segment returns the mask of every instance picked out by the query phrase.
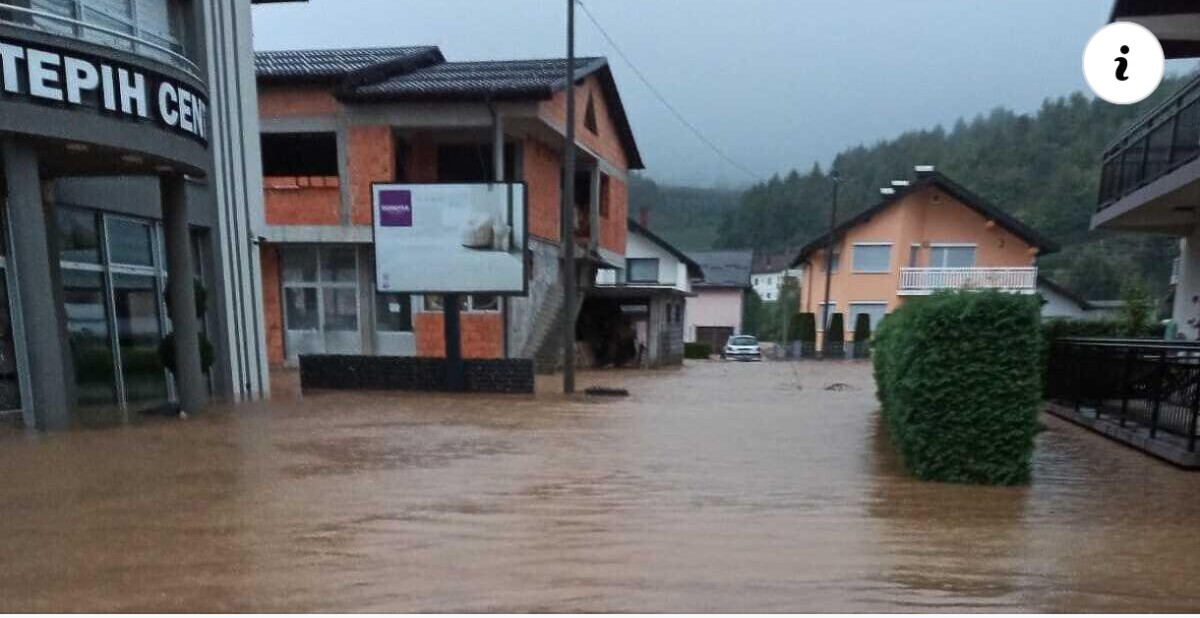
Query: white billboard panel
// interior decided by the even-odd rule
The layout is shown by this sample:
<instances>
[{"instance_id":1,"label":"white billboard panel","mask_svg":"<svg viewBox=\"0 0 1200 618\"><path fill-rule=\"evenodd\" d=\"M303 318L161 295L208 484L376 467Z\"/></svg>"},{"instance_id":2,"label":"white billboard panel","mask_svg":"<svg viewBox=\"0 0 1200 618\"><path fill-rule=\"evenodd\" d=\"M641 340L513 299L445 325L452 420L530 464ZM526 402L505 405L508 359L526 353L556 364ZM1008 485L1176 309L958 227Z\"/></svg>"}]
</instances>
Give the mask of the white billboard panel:
<instances>
[{"instance_id":1,"label":"white billboard panel","mask_svg":"<svg viewBox=\"0 0 1200 618\"><path fill-rule=\"evenodd\" d=\"M385 292L438 293L484 293L522 295L526 292L526 263L527 213L525 185L520 183L475 184L373 184L374 234L377 290Z\"/></svg>"}]
</instances>

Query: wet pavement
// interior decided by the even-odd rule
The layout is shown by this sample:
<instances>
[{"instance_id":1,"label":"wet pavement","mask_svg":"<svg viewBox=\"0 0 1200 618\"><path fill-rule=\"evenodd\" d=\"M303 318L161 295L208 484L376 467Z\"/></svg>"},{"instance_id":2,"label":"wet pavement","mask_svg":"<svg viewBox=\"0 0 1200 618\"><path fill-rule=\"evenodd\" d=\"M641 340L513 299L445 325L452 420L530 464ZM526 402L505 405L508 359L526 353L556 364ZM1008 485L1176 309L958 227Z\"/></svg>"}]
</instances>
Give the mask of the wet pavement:
<instances>
[{"instance_id":1,"label":"wet pavement","mask_svg":"<svg viewBox=\"0 0 1200 618\"><path fill-rule=\"evenodd\" d=\"M629 388L628 399L571 400L552 394L524 397L333 393L226 408L187 421L159 420L132 427L47 434L0 433L0 611L626 611L942 611L1196 611L1200 604L1200 473L1183 472L1052 418L1038 440L1034 483L1027 488L989 488L923 483L904 477L880 431L868 365L698 363L676 371L588 374L580 382Z\"/></svg>"}]
</instances>

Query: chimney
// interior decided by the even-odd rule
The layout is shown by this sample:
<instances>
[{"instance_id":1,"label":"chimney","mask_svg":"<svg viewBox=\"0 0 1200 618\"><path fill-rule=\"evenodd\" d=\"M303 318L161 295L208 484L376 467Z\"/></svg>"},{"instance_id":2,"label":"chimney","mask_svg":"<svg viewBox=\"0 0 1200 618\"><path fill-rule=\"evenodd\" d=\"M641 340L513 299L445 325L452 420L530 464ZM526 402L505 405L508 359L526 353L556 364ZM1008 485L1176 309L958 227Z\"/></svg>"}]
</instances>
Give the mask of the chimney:
<instances>
[{"instance_id":1,"label":"chimney","mask_svg":"<svg viewBox=\"0 0 1200 618\"><path fill-rule=\"evenodd\" d=\"M905 180L893 180L890 184L894 187L906 187L910 185L909 181Z\"/></svg>"},{"instance_id":2,"label":"chimney","mask_svg":"<svg viewBox=\"0 0 1200 618\"><path fill-rule=\"evenodd\" d=\"M935 166L931 165L917 165L913 167L917 177L917 178L921 178L927 176L936 172Z\"/></svg>"},{"instance_id":3,"label":"chimney","mask_svg":"<svg viewBox=\"0 0 1200 618\"><path fill-rule=\"evenodd\" d=\"M894 188L888 187L883 187L879 189L879 190L882 195L894 195L896 192Z\"/></svg>"},{"instance_id":4,"label":"chimney","mask_svg":"<svg viewBox=\"0 0 1200 618\"><path fill-rule=\"evenodd\" d=\"M650 208L644 207L639 210L638 219L638 223L644 228L648 229L649 225Z\"/></svg>"}]
</instances>

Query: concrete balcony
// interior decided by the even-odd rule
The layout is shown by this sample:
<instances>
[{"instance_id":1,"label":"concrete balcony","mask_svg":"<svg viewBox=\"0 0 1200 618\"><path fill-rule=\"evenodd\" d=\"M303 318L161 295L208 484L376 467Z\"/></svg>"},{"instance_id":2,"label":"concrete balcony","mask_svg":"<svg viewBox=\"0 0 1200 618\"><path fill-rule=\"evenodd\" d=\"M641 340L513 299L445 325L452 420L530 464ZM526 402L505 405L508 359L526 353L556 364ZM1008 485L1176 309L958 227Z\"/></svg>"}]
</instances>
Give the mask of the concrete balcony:
<instances>
[{"instance_id":1,"label":"concrete balcony","mask_svg":"<svg viewBox=\"0 0 1200 618\"><path fill-rule=\"evenodd\" d=\"M1036 291L1037 279L1037 267L973 268L901 268L897 295L928 295L939 290L970 289L993 289L1010 292L1031 294Z\"/></svg>"}]
</instances>

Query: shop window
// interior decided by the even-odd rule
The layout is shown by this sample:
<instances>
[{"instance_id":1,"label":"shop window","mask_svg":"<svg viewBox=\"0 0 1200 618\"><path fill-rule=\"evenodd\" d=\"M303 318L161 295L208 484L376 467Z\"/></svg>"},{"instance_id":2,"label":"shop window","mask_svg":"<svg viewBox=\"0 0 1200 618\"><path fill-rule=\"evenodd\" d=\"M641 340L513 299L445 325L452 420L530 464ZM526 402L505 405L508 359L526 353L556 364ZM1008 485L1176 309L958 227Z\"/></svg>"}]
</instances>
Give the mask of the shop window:
<instances>
[{"instance_id":1,"label":"shop window","mask_svg":"<svg viewBox=\"0 0 1200 618\"><path fill-rule=\"evenodd\" d=\"M261 135L263 176L338 176L338 154L336 134L331 132L321 133L265 133Z\"/></svg>"},{"instance_id":2,"label":"shop window","mask_svg":"<svg viewBox=\"0 0 1200 618\"><path fill-rule=\"evenodd\" d=\"M626 262L627 281L630 283L657 283L659 279L659 260L656 258L629 258Z\"/></svg>"},{"instance_id":3,"label":"shop window","mask_svg":"<svg viewBox=\"0 0 1200 618\"><path fill-rule=\"evenodd\" d=\"M57 218L60 254L60 259L69 262L97 264L101 261L101 245L96 212L87 210L59 207L57 211Z\"/></svg>"},{"instance_id":4,"label":"shop window","mask_svg":"<svg viewBox=\"0 0 1200 618\"><path fill-rule=\"evenodd\" d=\"M154 263L154 231L149 222L135 220L116 217L107 217L106 222L108 237L109 261L113 263L152 267Z\"/></svg>"}]
</instances>

